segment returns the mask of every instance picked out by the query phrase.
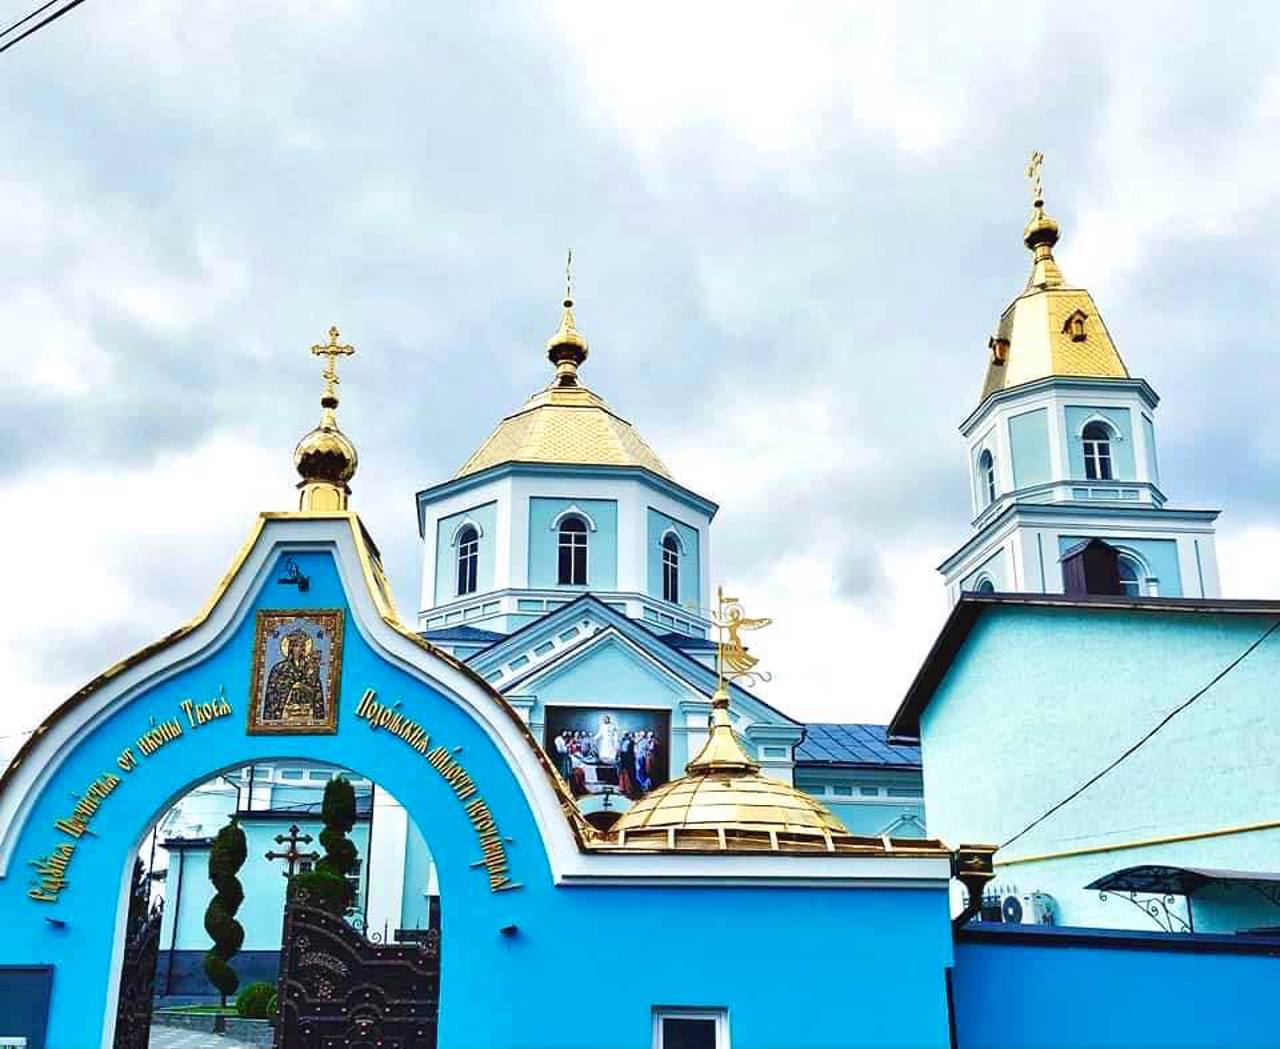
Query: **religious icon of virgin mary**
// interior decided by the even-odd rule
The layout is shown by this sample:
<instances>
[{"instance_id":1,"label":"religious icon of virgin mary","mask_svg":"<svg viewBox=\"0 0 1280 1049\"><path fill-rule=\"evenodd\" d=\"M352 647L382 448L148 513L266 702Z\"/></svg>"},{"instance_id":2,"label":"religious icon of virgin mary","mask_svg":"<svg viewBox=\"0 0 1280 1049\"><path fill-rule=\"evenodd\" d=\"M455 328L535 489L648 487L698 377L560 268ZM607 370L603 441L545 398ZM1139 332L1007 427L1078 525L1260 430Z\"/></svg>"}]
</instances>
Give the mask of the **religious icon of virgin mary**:
<instances>
[{"instance_id":1,"label":"religious icon of virgin mary","mask_svg":"<svg viewBox=\"0 0 1280 1049\"><path fill-rule=\"evenodd\" d=\"M283 611L259 611L254 656L252 703L250 710L249 732L254 733L324 733L336 731L337 703L342 651L342 610Z\"/></svg>"}]
</instances>

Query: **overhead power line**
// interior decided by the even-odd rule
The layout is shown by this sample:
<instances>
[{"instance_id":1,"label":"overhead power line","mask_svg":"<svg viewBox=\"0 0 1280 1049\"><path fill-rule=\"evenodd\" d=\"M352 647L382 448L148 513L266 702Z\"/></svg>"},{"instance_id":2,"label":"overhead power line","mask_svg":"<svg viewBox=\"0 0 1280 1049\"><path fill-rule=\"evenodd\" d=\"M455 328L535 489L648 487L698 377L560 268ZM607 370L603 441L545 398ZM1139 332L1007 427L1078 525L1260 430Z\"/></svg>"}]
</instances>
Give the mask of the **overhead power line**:
<instances>
[{"instance_id":1,"label":"overhead power line","mask_svg":"<svg viewBox=\"0 0 1280 1049\"><path fill-rule=\"evenodd\" d=\"M1229 663L1198 691L1174 708L1151 729L1103 769L999 846L1002 850L1017 841L1045 820L1068 804L1130 757L1175 718L1205 694L1237 667L1275 632L1280 628L1280 620L1277 620L1239 655Z\"/></svg>"},{"instance_id":2,"label":"overhead power line","mask_svg":"<svg viewBox=\"0 0 1280 1049\"><path fill-rule=\"evenodd\" d=\"M13 38L0 45L0 53L4 52L58 19L86 0L69 0L65 5ZM0 35L0 40L32 19L37 17L62 0L48 0L44 4L8 27Z\"/></svg>"}]
</instances>

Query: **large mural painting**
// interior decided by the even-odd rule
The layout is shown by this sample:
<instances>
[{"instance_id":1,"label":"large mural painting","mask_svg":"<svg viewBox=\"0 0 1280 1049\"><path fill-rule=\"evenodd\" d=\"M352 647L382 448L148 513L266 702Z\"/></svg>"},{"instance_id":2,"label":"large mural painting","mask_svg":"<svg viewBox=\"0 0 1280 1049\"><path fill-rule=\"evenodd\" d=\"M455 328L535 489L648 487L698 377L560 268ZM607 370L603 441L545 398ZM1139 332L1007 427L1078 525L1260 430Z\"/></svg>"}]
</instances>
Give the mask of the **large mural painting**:
<instances>
[{"instance_id":1,"label":"large mural painting","mask_svg":"<svg viewBox=\"0 0 1280 1049\"><path fill-rule=\"evenodd\" d=\"M617 707L553 706L546 708L544 746L576 798L591 795L620 795L633 800L669 780L670 712L665 710Z\"/></svg>"}]
</instances>

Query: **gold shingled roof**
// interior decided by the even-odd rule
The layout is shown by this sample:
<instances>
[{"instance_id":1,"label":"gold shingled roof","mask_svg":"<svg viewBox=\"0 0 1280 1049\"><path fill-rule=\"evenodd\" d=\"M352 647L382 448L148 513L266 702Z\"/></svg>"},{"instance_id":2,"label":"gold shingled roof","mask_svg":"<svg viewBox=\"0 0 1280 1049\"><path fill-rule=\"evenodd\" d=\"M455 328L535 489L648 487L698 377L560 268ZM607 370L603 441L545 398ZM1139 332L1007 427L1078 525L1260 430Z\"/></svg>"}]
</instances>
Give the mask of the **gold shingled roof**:
<instances>
[{"instance_id":1,"label":"gold shingled roof","mask_svg":"<svg viewBox=\"0 0 1280 1049\"><path fill-rule=\"evenodd\" d=\"M990 345L991 355L980 400L998 391L1052 376L1072 377L1127 378L1129 374L1088 290L1067 285L1051 251L1059 238L1059 224L1044 213L1043 199L1036 197L1033 215L1024 232L1024 243L1033 253L1033 267L1025 290L1006 309Z\"/></svg>"},{"instance_id":2,"label":"gold shingled roof","mask_svg":"<svg viewBox=\"0 0 1280 1049\"><path fill-rule=\"evenodd\" d=\"M586 339L576 329L570 299L566 299L560 329L548 340L547 355L558 368L552 384L529 399L519 411L503 419L492 434L464 464L455 476L464 477L507 462L641 467L670 480L668 468L627 421L614 413L601 397L580 383L576 371L588 354Z\"/></svg>"},{"instance_id":3,"label":"gold shingled roof","mask_svg":"<svg viewBox=\"0 0 1280 1049\"><path fill-rule=\"evenodd\" d=\"M728 691L722 685L713 696L711 733L702 750L686 767L686 774L644 795L625 811L597 847L605 850L839 853L878 854L905 850L932 855L945 851L937 841L886 844L883 839L853 836L836 816L817 799L783 781L761 773L759 764L747 755L730 723Z\"/></svg>"}]
</instances>

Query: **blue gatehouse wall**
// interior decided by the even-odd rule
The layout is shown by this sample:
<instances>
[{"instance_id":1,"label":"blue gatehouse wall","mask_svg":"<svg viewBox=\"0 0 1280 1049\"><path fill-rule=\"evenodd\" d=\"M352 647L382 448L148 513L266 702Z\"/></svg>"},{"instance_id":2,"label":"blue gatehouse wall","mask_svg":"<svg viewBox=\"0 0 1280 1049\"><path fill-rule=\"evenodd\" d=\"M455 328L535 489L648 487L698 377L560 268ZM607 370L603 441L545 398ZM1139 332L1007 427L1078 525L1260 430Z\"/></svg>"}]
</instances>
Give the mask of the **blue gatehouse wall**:
<instances>
[{"instance_id":1,"label":"blue gatehouse wall","mask_svg":"<svg viewBox=\"0 0 1280 1049\"><path fill-rule=\"evenodd\" d=\"M1009 1049L1014 1046L1051 1049L1272 1049L1280 1043L1280 1015L1274 1002L1280 983L1280 937L1192 935L1028 926L971 925L957 933L952 988L957 1049Z\"/></svg>"},{"instance_id":2,"label":"blue gatehouse wall","mask_svg":"<svg viewBox=\"0 0 1280 1049\"><path fill-rule=\"evenodd\" d=\"M203 621L145 656L122 664L74 699L40 731L7 774L0 790L0 966L50 966L52 975L46 1049L90 1049L110 1045L131 862L154 820L191 788L225 769L258 761L308 760L340 765L387 788L424 832L439 874L442 926L439 1049L629 1049L649 1043L654 1006L728 1007L733 1049L832 1049L849 1046L947 1046L946 971L952 961L945 859L902 860L876 857L591 854L565 845L575 824L559 809L561 789L517 715L477 677L423 646L376 604L349 536L359 523L335 515L266 525ZM257 610L335 608L345 612L345 634L337 731L330 735L258 735L245 730ZM367 690L421 727L465 769L498 826L509 866L505 882L485 870L476 827L453 787L404 737L372 727L356 713ZM184 731L147 755L137 753L140 735L180 714L180 701L223 696L231 712ZM88 786L115 777L81 837L58 829ZM61 885L37 881L33 862L73 846ZM306 594L284 583L286 554L310 582ZM132 769L119 764L128 747L136 754Z\"/></svg>"}]
</instances>

